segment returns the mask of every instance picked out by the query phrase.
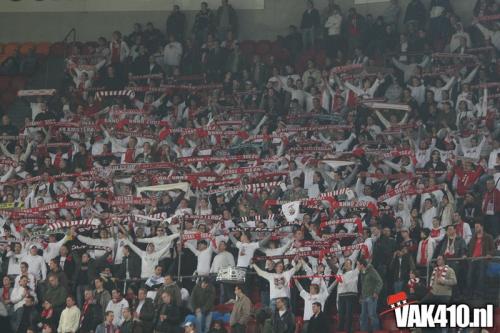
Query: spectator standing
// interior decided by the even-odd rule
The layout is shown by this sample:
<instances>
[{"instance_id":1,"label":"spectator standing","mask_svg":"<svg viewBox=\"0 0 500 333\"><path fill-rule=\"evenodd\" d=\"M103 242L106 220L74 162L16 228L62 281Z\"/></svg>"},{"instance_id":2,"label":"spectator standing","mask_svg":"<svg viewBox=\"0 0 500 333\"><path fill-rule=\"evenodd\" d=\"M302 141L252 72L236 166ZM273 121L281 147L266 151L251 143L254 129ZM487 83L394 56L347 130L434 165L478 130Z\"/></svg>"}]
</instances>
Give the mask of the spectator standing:
<instances>
[{"instance_id":1,"label":"spectator standing","mask_svg":"<svg viewBox=\"0 0 500 333\"><path fill-rule=\"evenodd\" d=\"M422 303L440 303L447 304L451 299L452 293L452 289L457 283L455 271L452 268L445 264L445 260L443 256L438 256L436 260L436 266L434 269L430 278L430 290L428 294L422 299Z\"/></svg>"},{"instance_id":2,"label":"spectator standing","mask_svg":"<svg viewBox=\"0 0 500 333\"><path fill-rule=\"evenodd\" d=\"M319 302L316 302L312 303L312 315L309 320L309 324L307 328L307 333L325 332L329 332L329 328L330 326L328 321L323 311L322 310L322 304Z\"/></svg>"},{"instance_id":3,"label":"spectator standing","mask_svg":"<svg viewBox=\"0 0 500 333\"><path fill-rule=\"evenodd\" d=\"M193 289L191 296L192 307L195 313L196 317L196 325L198 333L207 333L210 329L212 318L212 308L215 302L215 288L209 282L207 278L201 278L201 280Z\"/></svg>"},{"instance_id":4,"label":"spectator standing","mask_svg":"<svg viewBox=\"0 0 500 333\"><path fill-rule=\"evenodd\" d=\"M474 233L469 245L468 254L468 258L491 257L495 250L495 246L493 238L490 234L486 233L483 226L479 221L474 224ZM477 293L480 297L484 297L485 286L484 281L488 261L482 260L470 260L469 263L467 281L467 294L473 294L472 296Z\"/></svg>"},{"instance_id":5,"label":"spectator standing","mask_svg":"<svg viewBox=\"0 0 500 333\"><path fill-rule=\"evenodd\" d=\"M114 315L113 311L106 311L105 320L103 323L99 324L96 328L95 333L117 333L118 331L118 327L114 325Z\"/></svg>"},{"instance_id":6,"label":"spectator standing","mask_svg":"<svg viewBox=\"0 0 500 333\"><path fill-rule=\"evenodd\" d=\"M308 49L312 48L315 44L316 35L320 28L321 24L319 11L315 8L312 0L307 0L307 8L303 13L300 27L302 34L302 45L304 49Z\"/></svg>"},{"instance_id":7,"label":"spectator standing","mask_svg":"<svg viewBox=\"0 0 500 333\"><path fill-rule=\"evenodd\" d=\"M235 289L236 300L233 307L230 318L230 323L231 329L233 333L246 333L246 326L250 318L252 306L250 299L244 294L241 286L236 286Z\"/></svg>"},{"instance_id":8,"label":"spectator standing","mask_svg":"<svg viewBox=\"0 0 500 333\"><path fill-rule=\"evenodd\" d=\"M230 30L234 35L237 35L238 23L238 19L237 14L235 9L230 5L228 0L222 0L221 5L217 10L215 18L216 27L219 39L220 40L224 40L227 38L227 34Z\"/></svg>"},{"instance_id":9,"label":"spectator standing","mask_svg":"<svg viewBox=\"0 0 500 333\"><path fill-rule=\"evenodd\" d=\"M60 317L59 324L57 330L58 333L68 333L77 332L80 321L80 311L76 304L75 299L71 296L66 297L66 308L62 312Z\"/></svg>"},{"instance_id":10,"label":"spectator standing","mask_svg":"<svg viewBox=\"0 0 500 333\"><path fill-rule=\"evenodd\" d=\"M180 41L184 40L184 37L186 25L186 18L184 13L180 11L179 5L174 5L171 14L168 16L166 24L166 35L171 37L171 35L175 36L176 40Z\"/></svg>"},{"instance_id":11,"label":"spectator standing","mask_svg":"<svg viewBox=\"0 0 500 333\"><path fill-rule=\"evenodd\" d=\"M208 7L207 2L202 2L200 11L196 14L194 23L193 28L193 34L195 35L196 39L200 45L205 42L209 33L213 32L214 26L214 19L212 11Z\"/></svg>"},{"instance_id":12,"label":"spectator standing","mask_svg":"<svg viewBox=\"0 0 500 333\"><path fill-rule=\"evenodd\" d=\"M327 19L324 26L327 30L327 36L325 41L325 45L327 53L330 57L336 56L338 50L343 50L343 43L341 35L341 32L343 20L339 7L335 6L332 13Z\"/></svg>"},{"instance_id":13,"label":"spectator standing","mask_svg":"<svg viewBox=\"0 0 500 333\"><path fill-rule=\"evenodd\" d=\"M95 301L92 289L86 289L84 292L84 303L82 307L81 315L79 325L79 332L84 333L89 333L93 332L98 325L103 321L103 314L101 306Z\"/></svg>"},{"instance_id":14,"label":"spectator standing","mask_svg":"<svg viewBox=\"0 0 500 333\"><path fill-rule=\"evenodd\" d=\"M360 326L362 331L374 331L380 328L377 310L378 297L383 287L383 282L380 276L373 266L367 262L363 257L358 260L358 266L360 271L361 285L361 305Z\"/></svg>"}]
</instances>

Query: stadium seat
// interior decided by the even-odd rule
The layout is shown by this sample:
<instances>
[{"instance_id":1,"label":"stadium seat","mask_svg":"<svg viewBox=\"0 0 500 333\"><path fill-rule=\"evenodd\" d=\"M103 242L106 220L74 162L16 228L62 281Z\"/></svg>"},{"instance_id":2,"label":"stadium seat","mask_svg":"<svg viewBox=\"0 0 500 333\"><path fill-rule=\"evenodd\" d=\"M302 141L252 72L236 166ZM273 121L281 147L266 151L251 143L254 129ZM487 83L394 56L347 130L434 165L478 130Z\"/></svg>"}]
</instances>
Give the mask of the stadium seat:
<instances>
[{"instance_id":1,"label":"stadium seat","mask_svg":"<svg viewBox=\"0 0 500 333\"><path fill-rule=\"evenodd\" d=\"M256 333L257 329L257 324L256 320L252 318L252 320L251 318L247 324L246 331L246 333Z\"/></svg>"},{"instance_id":2,"label":"stadium seat","mask_svg":"<svg viewBox=\"0 0 500 333\"><path fill-rule=\"evenodd\" d=\"M16 90L21 90L25 88L26 82L26 78L21 76L17 76L12 79L11 84L12 89Z\"/></svg>"},{"instance_id":3,"label":"stadium seat","mask_svg":"<svg viewBox=\"0 0 500 333\"><path fill-rule=\"evenodd\" d=\"M260 55L262 56L270 54L272 46L271 41L267 40L261 40L256 43L255 53Z\"/></svg>"},{"instance_id":4,"label":"stadium seat","mask_svg":"<svg viewBox=\"0 0 500 333\"><path fill-rule=\"evenodd\" d=\"M397 325L396 324L395 318L393 318L392 314L387 315L389 316L384 316L381 321L382 323L382 327L384 330L393 331L397 331L398 329Z\"/></svg>"},{"instance_id":5,"label":"stadium seat","mask_svg":"<svg viewBox=\"0 0 500 333\"><path fill-rule=\"evenodd\" d=\"M10 56L8 56L4 54L0 54L0 64L1 64Z\"/></svg>"},{"instance_id":6,"label":"stadium seat","mask_svg":"<svg viewBox=\"0 0 500 333\"><path fill-rule=\"evenodd\" d=\"M2 106L6 108L10 106L15 100L17 96L16 91L12 90L13 89L8 89L1 94L0 98L0 102Z\"/></svg>"},{"instance_id":7,"label":"stadium seat","mask_svg":"<svg viewBox=\"0 0 500 333\"><path fill-rule=\"evenodd\" d=\"M0 76L0 91L4 91L8 89L11 81L10 77L6 76Z\"/></svg>"},{"instance_id":8,"label":"stadium seat","mask_svg":"<svg viewBox=\"0 0 500 333\"><path fill-rule=\"evenodd\" d=\"M82 50L82 54L86 55L90 54L90 49L93 48L95 49L96 48L98 44L94 42L86 42L83 46Z\"/></svg>"},{"instance_id":9,"label":"stadium seat","mask_svg":"<svg viewBox=\"0 0 500 333\"><path fill-rule=\"evenodd\" d=\"M28 55L29 52L36 47L35 43L31 42L26 42L21 45L19 49L22 56L23 55Z\"/></svg>"},{"instance_id":10,"label":"stadium seat","mask_svg":"<svg viewBox=\"0 0 500 333\"><path fill-rule=\"evenodd\" d=\"M61 42L57 42L57 43L52 44L50 48L50 55L59 57L64 55L66 51L66 44Z\"/></svg>"},{"instance_id":11,"label":"stadium seat","mask_svg":"<svg viewBox=\"0 0 500 333\"><path fill-rule=\"evenodd\" d=\"M4 51L3 53L8 56L12 56L15 53L19 46L18 43L9 43L4 46Z\"/></svg>"},{"instance_id":12,"label":"stadium seat","mask_svg":"<svg viewBox=\"0 0 500 333\"><path fill-rule=\"evenodd\" d=\"M251 40L245 40L241 42L240 42L239 46L241 51L243 55L248 56L250 56L254 54L255 52L255 41Z\"/></svg>"},{"instance_id":13,"label":"stadium seat","mask_svg":"<svg viewBox=\"0 0 500 333\"><path fill-rule=\"evenodd\" d=\"M51 44L52 43L46 42L41 42L36 45L36 53L37 55L45 57L49 55Z\"/></svg>"},{"instance_id":14,"label":"stadium seat","mask_svg":"<svg viewBox=\"0 0 500 333\"><path fill-rule=\"evenodd\" d=\"M226 304L221 304L217 305L214 307L214 311L217 311L223 313L231 312L233 308L234 304L230 303Z\"/></svg>"},{"instance_id":15,"label":"stadium seat","mask_svg":"<svg viewBox=\"0 0 500 333\"><path fill-rule=\"evenodd\" d=\"M288 50L284 48L280 45L277 43L273 43L271 51L271 55L273 55L278 61L282 61L286 60L289 56L289 54Z\"/></svg>"}]
</instances>

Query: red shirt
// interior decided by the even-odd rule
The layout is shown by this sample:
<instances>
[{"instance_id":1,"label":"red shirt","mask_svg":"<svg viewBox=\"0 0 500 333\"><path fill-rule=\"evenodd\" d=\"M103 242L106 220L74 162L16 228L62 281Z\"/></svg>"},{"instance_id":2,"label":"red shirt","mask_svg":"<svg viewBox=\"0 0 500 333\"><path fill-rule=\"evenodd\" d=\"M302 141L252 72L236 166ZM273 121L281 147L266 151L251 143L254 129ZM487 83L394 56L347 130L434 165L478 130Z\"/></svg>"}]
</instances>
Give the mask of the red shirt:
<instances>
[{"instance_id":1,"label":"red shirt","mask_svg":"<svg viewBox=\"0 0 500 333\"><path fill-rule=\"evenodd\" d=\"M478 237L476 240L475 246L473 250L472 256L475 257L481 257L482 255L482 237Z\"/></svg>"}]
</instances>

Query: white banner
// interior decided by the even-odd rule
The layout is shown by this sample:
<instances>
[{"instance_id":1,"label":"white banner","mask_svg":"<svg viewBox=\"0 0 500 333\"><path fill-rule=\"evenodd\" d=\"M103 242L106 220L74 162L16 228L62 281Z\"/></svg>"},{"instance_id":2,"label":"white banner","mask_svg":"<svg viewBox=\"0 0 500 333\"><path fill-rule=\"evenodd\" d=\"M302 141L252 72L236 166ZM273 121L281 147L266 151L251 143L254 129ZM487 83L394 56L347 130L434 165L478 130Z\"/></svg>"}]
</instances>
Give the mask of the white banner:
<instances>
[{"instance_id":1,"label":"white banner","mask_svg":"<svg viewBox=\"0 0 500 333\"><path fill-rule=\"evenodd\" d=\"M300 210L300 201L295 201L282 205L282 211L285 217L288 222L293 222L298 218Z\"/></svg>"},{"instance_id":2,"label":"white banner","mask_svg":"<svg viewBox=\"0 0 500 333\"><path fill-rule=\"evenodd\" d=\"M200 10L200 0L46 0L42 1L30 0L20 0L18 1L0 0L0 12L85 12L116 11L171 11L174 4L180 5L181 10ZM255 10L264 9L264 0L231 0L230 3L236 10L243 9L250 9ZM221 0L205 0L211 9L215 10L221 5Z\"/></svg>"}]
</instances>

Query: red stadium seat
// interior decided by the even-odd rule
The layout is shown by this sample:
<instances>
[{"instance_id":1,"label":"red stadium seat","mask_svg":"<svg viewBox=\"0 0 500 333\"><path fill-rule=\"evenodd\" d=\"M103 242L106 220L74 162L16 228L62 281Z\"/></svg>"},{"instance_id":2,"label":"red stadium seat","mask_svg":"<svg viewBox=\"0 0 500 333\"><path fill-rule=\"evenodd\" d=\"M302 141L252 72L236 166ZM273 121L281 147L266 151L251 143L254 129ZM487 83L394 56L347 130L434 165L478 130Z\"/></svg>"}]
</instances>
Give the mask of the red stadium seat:
<instances>
[{"instance_id":1,"label":"red stadium seat","mask_svg":"<svg viewBox=\"0 0 500 333\"><path fill-rule=\"evenodd\" d=\"M252 56L255 52L255 41L251 40L245 40L241 42L240 42L239 46L241 51L243 55L248 56Z\"/></svg>"},{"instance_id":2,"label":"red stadium seat","mask_svg":"<svg viewBox=\"0 0 500 333\"><path fill-rule=\"evenodd\" d=\"M12 89L17 90L15 91L20 90L24 89L24 88L26 84L26 78L21 76L17 76L12 79L11 84Z\"/></svg>"},{"instance_id":3,"label":"red stadium seat","mask_svg":"<svg viewBox=\"0 0 500 333\"><path fill-rule=\"evenodd\" d=\"M8 89L11 81L10 77L6 76L0 76L0 91L4 91Z\"/></svg>"},{"instance_id":4,"label":"red stadium seat","mask_svg":"<svg viewBox=\"0 0 500 333\"><path fill-rule=\"evenodd\" d=\"M270 54L272 46L271 41L267 40L261 40L257 42L256 45L255 53L260 55L262 56Z\"/></svg>"},{"instance_id":5,"label":"red stadium seat","mask_svg":"<svg viewBox=\"0 0 500 333\"><path fill-rule=\"evenodd\" d=\"M228 313L232 311L234 304L229 303L227 304L221 304L217 305L214 307L214 311L220 312L223 313Z\"/></svg>"},{"instance_id":6,"label":"red stadium seat","mask_svg":"<svg viewBox=\"0 0 500 333\"><path fill-rule=\"evenodd\" d=\"M41 42L36 45L36 53L37 55L45 57L49 55L51 44L52 43L46 42Z\"/></svg>"},{"instance_id":7,"label":"red stadium seat","mask_svg":"<svg viewBox=\"0 0 500 333\"><path fill-rule=\"evenodd\" d=\"M396 321L392 314L390 313L382 318L381 323L382 323L382 327L384 330L393 331L397 331L398 329L397 324L396 326Z\"/></svg>"},{"instance_id":8,"label":"red stadium seat","mask_svg":"<svg viewBox=\"0 0 500 333\"><path fill-rule=\"evenodd\" d=\"M19 47L18 43L9 43L4 46L4 51L3 53L8 56L12 56L16 52Z\"/></svg>"},{"instance_id":9,"label":"red stadium seat","mask_svg":"<svg viewBox=\"0 0 500 333\"><path fill-rule=\"evenodd\" d=\"M16 91L10 89L3 92L0 97L0 102L3 107L8 108L15 100L17 96Z\"/></svg>"},{"instance_id":10,"label":"red stadium seat","mask_svg":"<svg viewBox=\"0 0 500 333\"><path fill-rule=\"evenodd\" d=\"M19 49L21 54L22 55L26 55L32 50L36 48L36 47L35 43L31 42L26 42L21 45Z\"/></svg>"},{"instance_id":11,"label":"red stadium seat","mask_svg":"<svg viewBox=\"0 0 500 333\"><path fill-rule=\"evenodd\" d=\"M251 318L247 324L246 331L246 333L256 333L257 329L257 324L256 320L252 318L252 320Z\"/></svg>"},{"instance_id":12,"label":"red stadium seat","mask_svg":"<svg viewBox=\"0 0 500 333\"><path fill-rule=\"evenodd\" d=\"M57 42L59 43L54 43L50 48L50 55L59 57L64 55L66 51L66 44L61 42Z\"/></svg>"}]
</instances>

